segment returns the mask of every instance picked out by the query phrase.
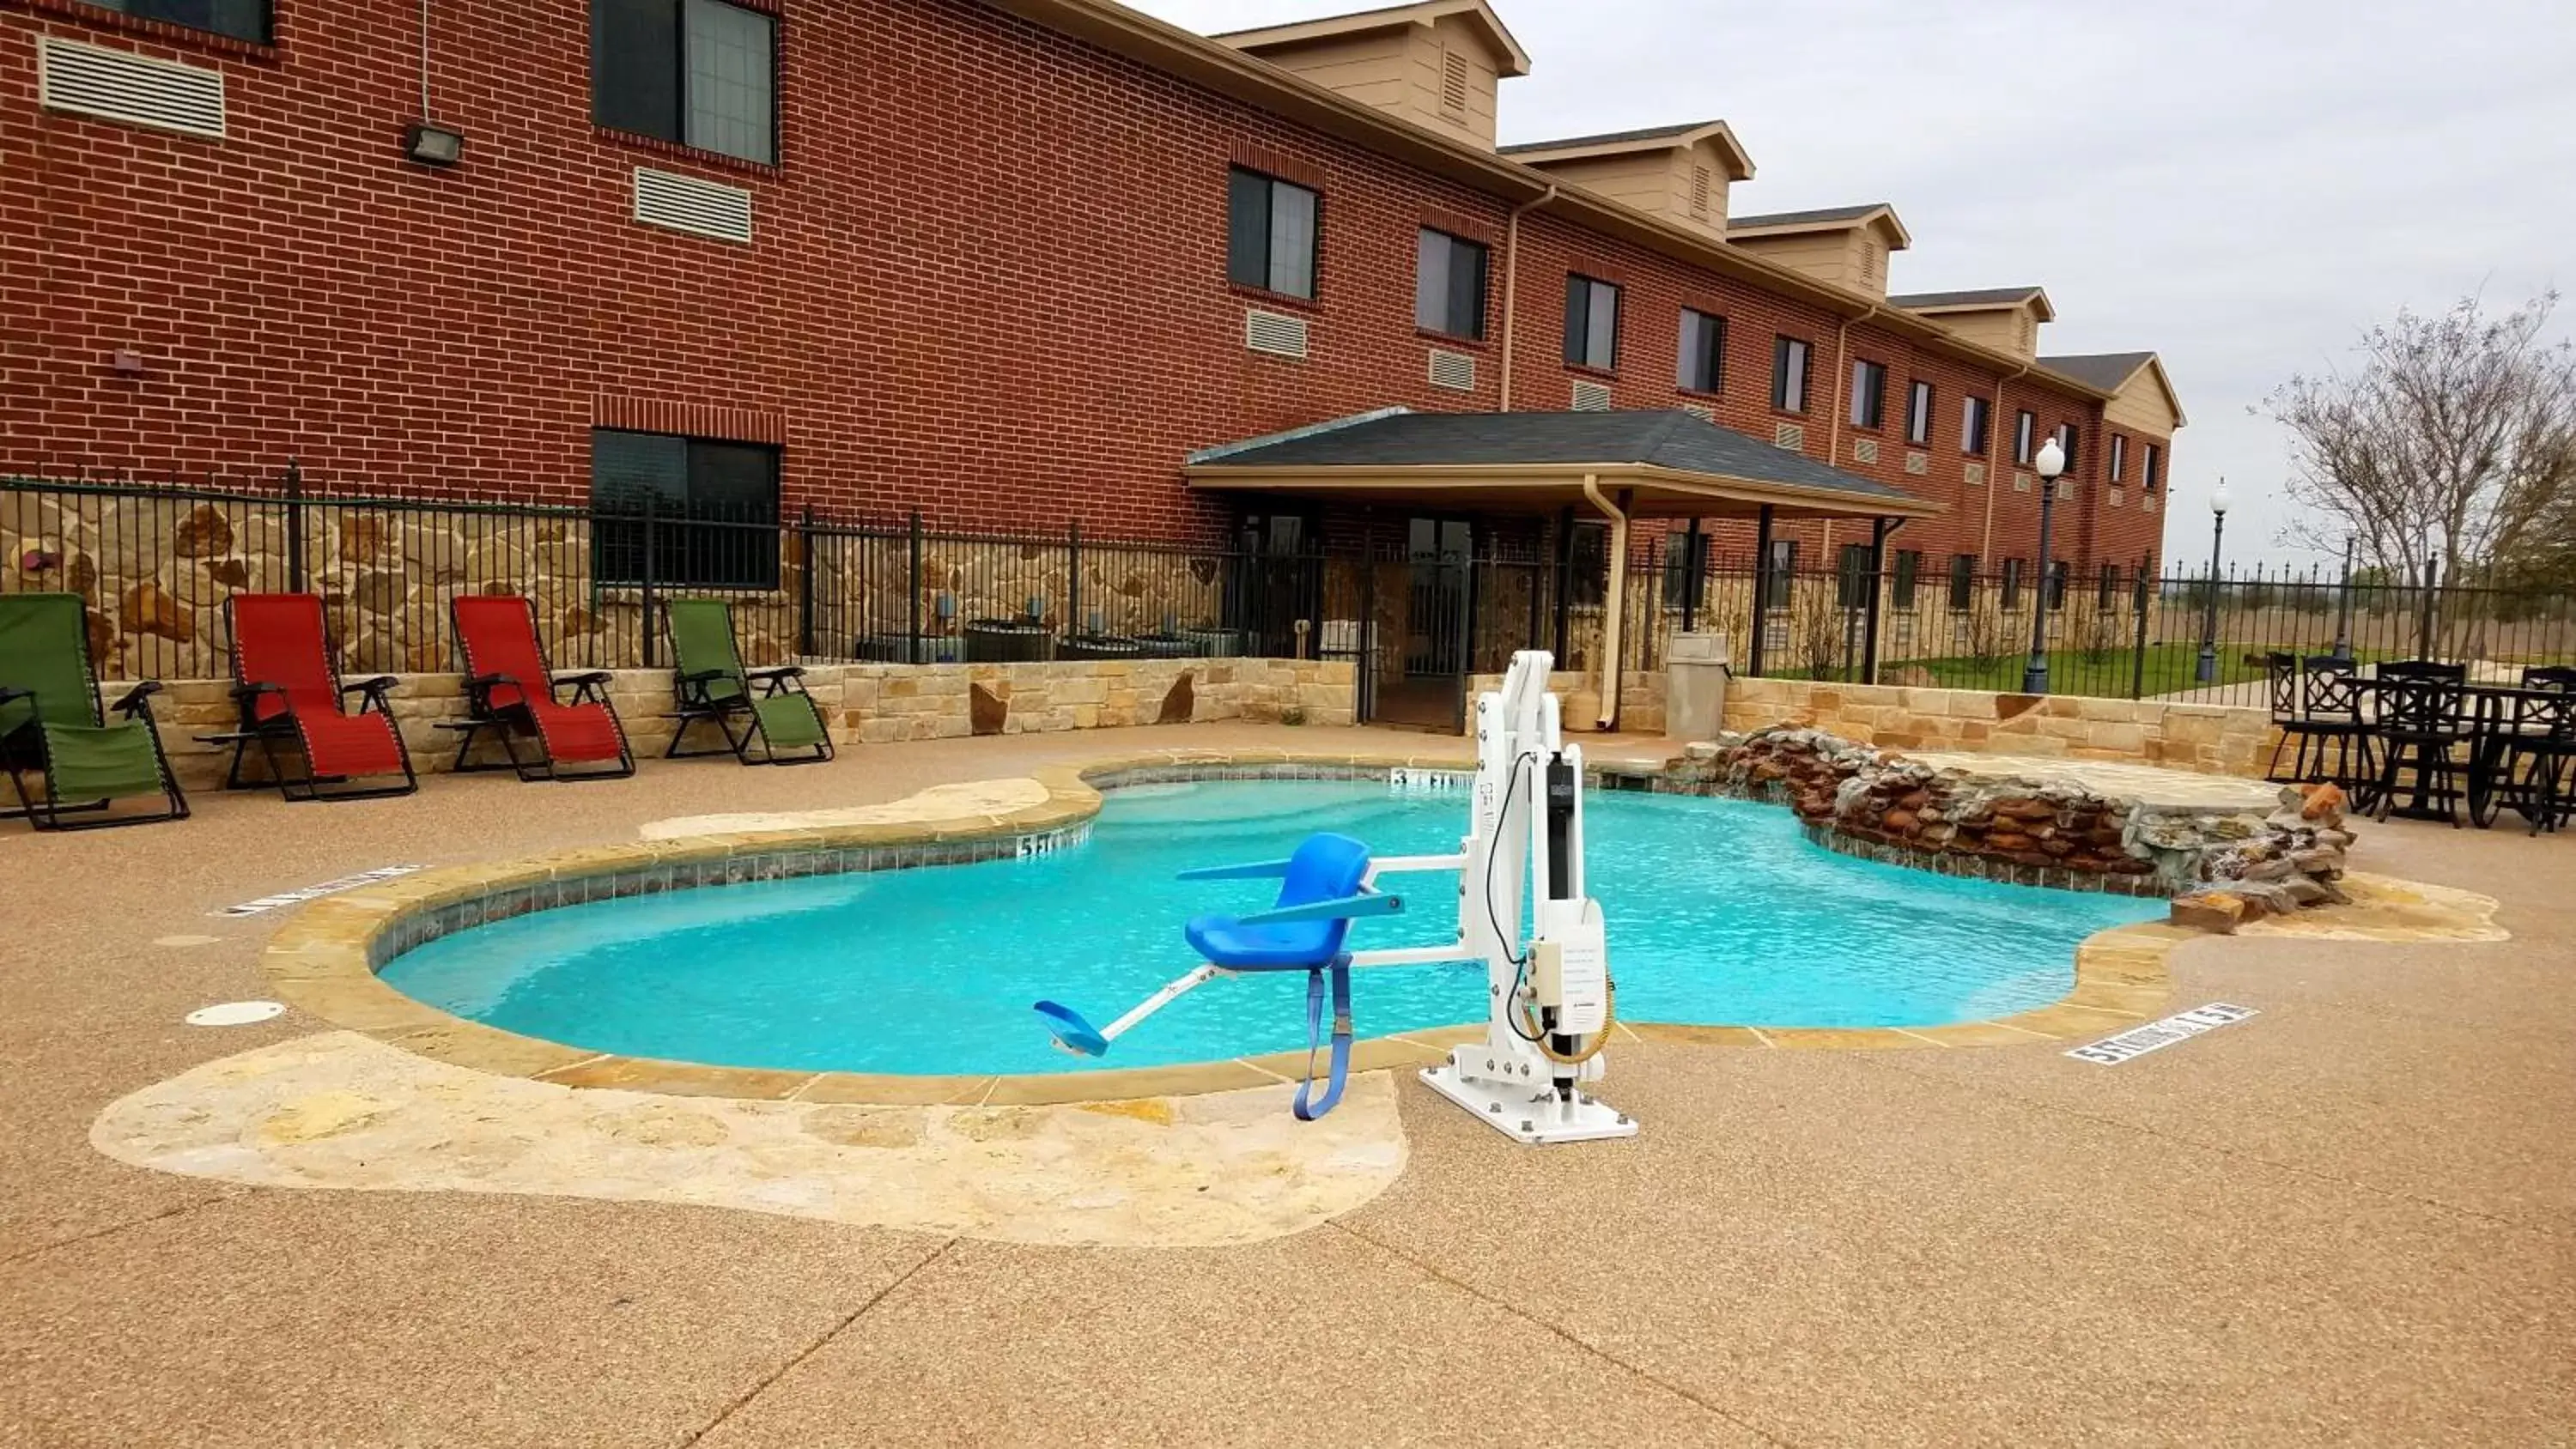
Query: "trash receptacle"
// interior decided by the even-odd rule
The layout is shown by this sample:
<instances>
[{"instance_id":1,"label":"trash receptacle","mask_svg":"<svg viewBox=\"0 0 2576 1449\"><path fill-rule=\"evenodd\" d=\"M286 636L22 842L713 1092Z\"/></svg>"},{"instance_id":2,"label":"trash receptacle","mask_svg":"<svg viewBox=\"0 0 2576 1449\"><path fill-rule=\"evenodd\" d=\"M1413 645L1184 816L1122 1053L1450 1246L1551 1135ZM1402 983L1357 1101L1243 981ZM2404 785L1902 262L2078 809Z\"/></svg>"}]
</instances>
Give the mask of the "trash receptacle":
<instances>
[{"instance_id":1,"label":"trash receptacle","mask_svg":"<svg viewBox=\"0 0 2576 1449\"><path fill-rule=\"evenodd\" d=\"M1142 657L1146 652L1145 646L1138 639L1106 635L1079 635L1066 638L1058 647L1057 658L1064 660L1126 659Z\"/></svg>"},{"instance_id":2,"label":"trash receptacle","mask_svg":"<svg viewBox=\"0 0 2576 1449\"><path fill-rule=\"evenodd\" d=\"M1667 667L1666 736L1688 742L1712 740L1723 728L1725 704L1731 672L1727 635L1715 633L1675 633L1668 638L1666 652Z\"/></svg>"},{"instance_id":3,"label":"trash receptacle","mask_svg":"<svg viewBox=\"0 0 2576 1449\"><path fill-rule=\"evenodd\" d=\"M962 628L965 644L965 661L972 663L1042 662L1048 659L1052 635L1044 624L1006 619L978 619L967 621Z\"/></svg>"}]
</instances>

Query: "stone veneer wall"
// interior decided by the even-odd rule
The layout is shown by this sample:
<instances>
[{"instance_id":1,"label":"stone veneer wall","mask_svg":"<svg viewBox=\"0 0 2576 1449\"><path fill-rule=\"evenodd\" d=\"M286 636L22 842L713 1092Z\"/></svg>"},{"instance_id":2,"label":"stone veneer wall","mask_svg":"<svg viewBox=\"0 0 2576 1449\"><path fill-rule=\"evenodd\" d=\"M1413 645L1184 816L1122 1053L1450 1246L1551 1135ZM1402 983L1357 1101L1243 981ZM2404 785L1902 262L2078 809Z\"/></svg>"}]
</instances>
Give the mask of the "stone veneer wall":
<instances>
[{"instance_id":1,"label":"stone veneer wall","mask_svg":"<svg viewBox=\"0 0 2576 1449\"><path fill-rule=\"evenodd\" d=\"M857 744L1227 720L1348 726L1354 719L1354 673L1349 662L1246 658L951 665L825 664L807 665L804 680L841 744ZM198 744L193 736L231 729L237 716L223 680L172 681L155 703L164 741L184 785L194 790L218 783L230 750ZM417 770L428 772L450 768L459 736L438 726L465 714L462 675L403 674L392 696L396 718ZM640 759L656 756L668 745L673 731L671 674L666 670L615 671L608 691ZM128 686L111 683L101 691L112 702Z\"/></svg>"},{"instance_id":2,"label":"stone veneer wall","mask_svg":"<svg viewBox=\"0 0 2576 1449\"><path fill-rule=\"evenodd\" d=\"M1745 733L1780 725L1808 726L1851 741L1897 750L2004 754L2140 763L2217 774L2259 777L2278 737L2264 709L2256 708L1884 685L1874 686L1739 677L1730 684L1724 727Z\"/></svg>"}]
</instances>

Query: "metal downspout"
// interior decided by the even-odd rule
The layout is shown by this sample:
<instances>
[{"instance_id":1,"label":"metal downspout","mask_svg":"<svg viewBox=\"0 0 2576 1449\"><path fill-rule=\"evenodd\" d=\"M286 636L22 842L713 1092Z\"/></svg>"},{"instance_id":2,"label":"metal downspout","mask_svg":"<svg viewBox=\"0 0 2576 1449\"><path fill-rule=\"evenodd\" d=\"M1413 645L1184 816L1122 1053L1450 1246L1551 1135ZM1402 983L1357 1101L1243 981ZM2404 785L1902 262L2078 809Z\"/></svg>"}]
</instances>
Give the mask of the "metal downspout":
<instances>
[{"instance_id":1,"label":"metal downspout","mask_svg":"<svg viewBox=\"0 0 2576 1449\"><path fill-rule=\"evenodd\" d=\"M1560 194L1558 185L1551 183L1543 194L1512 209L1507 219L1499 392L1497 412L1509 412L1512 408L1515 351L1518 235L1522 215L1553 200Z\"/></svg>"},{"instance_id":2,"label":"metal downspout","mask_svg":"<svg viewBox=\"0 0 2576 1449\"><path fill-rule=\"evenodd\" d=\"M1627 558L1628 514L1599 491L1596 474L1585 474L1582 488L1588 500L1611 522L1607 589L1605 598L1601 703L1597 726L1607 732L1615 726L1623 677L1621 645Z\"/></svg>"}]
</instances>

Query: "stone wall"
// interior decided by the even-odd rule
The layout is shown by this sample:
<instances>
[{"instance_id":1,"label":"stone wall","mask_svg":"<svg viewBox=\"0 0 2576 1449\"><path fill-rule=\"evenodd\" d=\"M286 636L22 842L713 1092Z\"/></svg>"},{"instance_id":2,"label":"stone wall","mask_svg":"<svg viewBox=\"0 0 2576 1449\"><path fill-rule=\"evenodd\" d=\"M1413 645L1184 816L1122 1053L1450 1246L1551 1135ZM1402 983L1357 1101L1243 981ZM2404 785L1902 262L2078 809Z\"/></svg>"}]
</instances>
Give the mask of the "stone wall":
<instances>
[{"instance_id":1,"label":"stone wall","mask_svg":"<svg viewBox=\"0 0 2576 1449\"><path fill-rule=\"evenodd\" d=\"M2246 808L2126 799L2099 794L2076 783L1945 769L1813 729L1778 727L1692 747L1666 770L1664 787L1784 801L1820 842L1848 853L1939 871L2052 887L2140 895L2177 895L2216 882L2236 900L2283 912L2336 899L2350 835L2345 831L2341 792L2332 786L2286 787L2271 805Z\"/></svg>"},{"instance_id":2,"label":"stone wall","mask_svg":"<svg viewBox=\"0 0 2576 1449\"><path fill-rule=\"evenodd\" d=\"M1777 725L1809 726L1852 741L1898 750L2007 754L2152 764L2207 773L2260 777L2277 737L2264 709L1884 685L1870 686L1740 677L1730 683L1725 728L1745 733Z\"/></svg>"},{"instance_id":3,"label":"stone wall","mask_svg":"<svg viewBox=\"0 0 2576 1449\"><path fill-rule=\"evenodd\" d=\"M1226 720L1347 726L1354 722L1353 669L1347 662L1246 659L1181 659L972 665L823 664L808 666L804 680L841 744L857 744ZM155 703L165 745L186 787L207 788L219 782L230 748L199 744L194 736L232 729L236 717L227 682L218 680L172 681ZM466 703L460 674L404 674L392 695L395 716L418 771L450 769L459 736L438 726L463 718ZM608 691L640 759L656 756L668 745L673 731L671 674L665 670L616 670ZM101 692L113 702L128 686L109 683Z\"/></svg>"}]
</instances>

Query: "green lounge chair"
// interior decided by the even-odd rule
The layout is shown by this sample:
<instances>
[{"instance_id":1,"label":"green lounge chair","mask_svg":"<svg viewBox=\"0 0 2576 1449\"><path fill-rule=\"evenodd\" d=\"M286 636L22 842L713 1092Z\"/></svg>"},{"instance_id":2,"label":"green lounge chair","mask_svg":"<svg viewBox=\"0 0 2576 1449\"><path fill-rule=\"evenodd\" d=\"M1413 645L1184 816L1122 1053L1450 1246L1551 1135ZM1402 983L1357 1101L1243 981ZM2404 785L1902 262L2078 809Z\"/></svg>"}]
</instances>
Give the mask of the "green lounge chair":
<instances>
[{"instance_id":1,"label":"green lounge chair","mask_svg":"<svg viewBox=\"0 0 2576 1449\"><path fill-rule=\"evenodd\" d=\"M83 599L67 592L0 595L0 768L8 772L21 808L0 813L0 818L26 818L39 829L95 828L187 817L189 809L164 753L148 701L163 685L153 680L136 685L112 708L113 722L102 716L89 646ZM165 807L147 812L114 812L116 801L158 795ZM41 774L45 787L41 802L28 789L27 775Z\"/></svg>"},{"instance_id":2,"label":"green lounge chair","mask_svg":"<svg viewBox=\"0 0 2576 1449\"><path fill-rule=\"evenodd\" d=\"M823 762L834 758L834 749L820 708L804 690L798 665L746 671L739 659L729 605L722 600L682 599L668 602L664 612L675 657L675 689L678 725L665 758L684 758L730 753L743 763L789 764ZM690 729L711 723L725 736L726 749L682 749Z\"/></svg>"}]
</instances>

